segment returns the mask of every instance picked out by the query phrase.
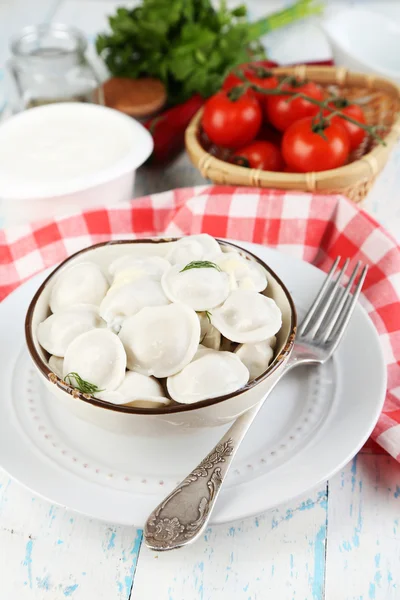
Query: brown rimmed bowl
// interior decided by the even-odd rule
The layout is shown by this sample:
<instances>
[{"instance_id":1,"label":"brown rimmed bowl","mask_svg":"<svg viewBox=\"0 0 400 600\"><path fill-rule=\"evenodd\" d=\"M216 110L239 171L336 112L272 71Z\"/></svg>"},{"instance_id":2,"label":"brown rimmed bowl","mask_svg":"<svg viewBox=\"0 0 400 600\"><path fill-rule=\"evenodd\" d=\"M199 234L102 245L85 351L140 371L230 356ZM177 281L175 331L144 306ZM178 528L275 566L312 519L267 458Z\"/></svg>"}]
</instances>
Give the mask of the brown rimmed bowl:
<instances>
[{"instance_id":1,"label":"brown rimmed bowl","mask_svg":"<svg viewBox=\"0 0 400 600\"><path fill-rule=\"evenodd\" d=\"M48 365L49 354L39 345L36 334L38 324L50 315L49 300L52 286L62 271L79 262L90 261L96 262L105 270L112 261L123 254L131 254L138 257L151 256L164 256L177 238L153 238L155 239L127 240L104 242L81 250L62 262L45 280L34 295L27 312L25 324L25 331L27 347L37 373L48 390L71 411L81 418L113 431L145 435L158 435L182 432L190 429L217 426L232 421L252 407L264 397L275 383L289 356L293 347L296 332L297 318L293 299L280 278L258 257L237 245L224 240L217 240L224 251L237 250L247 259L256 262L267 272L268 286L265 293L276 301L282 312L282 327L277 336L277 343L273 360L264 373L236 392L187 405L174 403L170 405L157 408L144 408L115 405L82 393L72 387L52 372Z\"/></svg>"}]
</instances>

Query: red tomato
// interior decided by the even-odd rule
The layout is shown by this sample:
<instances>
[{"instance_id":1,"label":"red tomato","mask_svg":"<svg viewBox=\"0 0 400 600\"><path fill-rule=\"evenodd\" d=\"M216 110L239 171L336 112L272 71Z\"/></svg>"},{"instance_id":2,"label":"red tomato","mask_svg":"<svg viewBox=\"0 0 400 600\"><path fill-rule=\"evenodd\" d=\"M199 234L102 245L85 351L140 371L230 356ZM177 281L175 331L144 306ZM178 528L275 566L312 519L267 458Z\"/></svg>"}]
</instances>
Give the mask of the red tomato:
<instances>
[{"instance_id":1,"label":"red tomato","mask_svg":"<svg viewBox=\"0 0 400 600\"><path fill-rule=\"evenodd\" d=\"M281 152L279 148L270 142L266 141L256 141L236 151L235 155L231 159L235 164L246 167L271 171L280 171L284 168L284 164Z\"/></svg>"},{"instance_id":2,"label":"red tomato","mask_svg":"<svg viewBox=\"0 0 400 600\"><path fill-rule=\"evenodd\" d=\"M202 124L205 132L211 141L216 144L228 148L235 149L247 144L255 138L261 125L262 119L262 111L259 103L255 97L243 94L238 97L234 90L228 92L222 90L207 100L202 118Z\"/></svg>"},{"instance_id":3,"label":"red tomato","mask_svg":"<svg viewBox=\"0 0 400 600\"><path fill-rule=\"evenodd\" d=\"M344 119L338 115L332 117L331 122L341 124L346 130L350 139L350 149L353 150L357 149L364 139L366 135L366 131L354 124ZM338 99L329 104L329 106L352 118L362 124L366 124L366 119L363 110L356 104L352 104L346 99L338 98ZM326 114L330 114L328 110Z\"/></svg>"},{"instance_id":4,"label":"red tomato","mask_svg":"<svg viewBox=\"0 0 400 600\"><path fill-rule=\"evenodd\" d=\"M272 89L277 87L278 83L277 77L273 75L271 71L262 64L257 62L241 65L237 67L250 82L264 89ZM245 82L232 72L226 78L221 89L228 91L237 86L241 85ZM250 89L249 93L254 94L255 97L264 104L266 95Z\"/></svg>"},{"instance_id":5,"label":"red tomato","mask_svg":"<svg viewBox=\"0 0 400 600\"><path fill-rule=\"evenodd\" d=\"M299 172L324 171L342 166L347 160L350 149L350 140L346 131L341 125L329 123L315 124L315 118L309 117L294 122L286 131L283 137L282 146L283 157L288 166Z\"/></svg>"},{"instance_id":6,"label":"red tomato","mask_svg":"<svg viewBox=\"0 0 400 600\"><path fill-rule=\"evenodd\" d=\"M266 110L269 120L274 127L281 131L285 131L291 124L300 119L317 115L320 107L300 97L292 99L288 96L283 95L271 96L267 96L266 105ZM283 85L281 90L285 90L304 94L315 100L323 101L323 93L320 86L312 82L292 82Z\"/></svg>"}]
</instances>

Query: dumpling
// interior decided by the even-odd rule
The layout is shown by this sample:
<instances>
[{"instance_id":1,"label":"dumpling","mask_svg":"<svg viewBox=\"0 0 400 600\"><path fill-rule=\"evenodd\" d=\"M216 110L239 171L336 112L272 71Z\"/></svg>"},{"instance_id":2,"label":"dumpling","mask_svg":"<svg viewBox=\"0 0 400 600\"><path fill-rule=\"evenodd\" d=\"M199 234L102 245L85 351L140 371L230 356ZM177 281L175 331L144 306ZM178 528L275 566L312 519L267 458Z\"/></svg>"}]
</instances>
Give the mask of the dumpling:
<instances>
[{"instance_id":1,"label":"dumpling","mask_svg":"<svg viewBox=\"0 0 400 600\"><path fill-rule=\"evenodd\" d=\"M98 390L105 390L112 391L118 388L121 384L125 376L126 366L126 356L123 345L118 336L107 329L94 329L80 335L69 345L64 359L63 372L63 377L71 373L77 373L81 379L97 386Z\"/></svg>"},{"instance_id":2,"label":"dumpling","mask_svg":"<svg viewBox=\"0 0 400 600\"><path fill-rule=\"evenodd\" d=\"M252 290L258 292L262 292L267 286L267 275L263 268L255 262L247 259L237 252L226 252L214 257L215 262L221 269L229 275L231 290L242 289Z\"/></svg>"},{"instance_id":3,"label":"dumpling","mask_svg":"<svg viewBox=\"0 0 400 600\"><path fill-rule=\"evenodd\" d=\"M161 406L170 404L171 400L165 397L162 385L154 378L132 371L127 371L121 385L114 391L105 390L101 392L97 392L95 396L100 399L118 405L122 405L146 408L155 408Z\"/></svg>"},{"instance_id":4,"label":"dumpling","mask_svg":"<svg viewBox=\"0 0 400 600\"><path fill-rule=\"evenodd\" d=\"M100 305L99 311L101 316L110 328L118 332L125 318L133 315L146 306L157 306L169 304L169 301L165 294L159 281L151 279L140 278L130 283L116 287L112 285Z\"/></svg>"},{"instance_id":5,"label":"dumpling","mask_svg":"<svg viewBox=\"0 0 400 600\"><path fill-rule=\"evenodd\" d=\"M135 315L126 319L123 324L119 336L126 351L128 368L136 371L145 375L153 375L157 377L165 377L178 372L191 361L198 347L200 336L200 322L194 310L180 303L175 303L167 306L157 307L145 307Z\"/></svg>"},{"instance_id":6,"label":"dumpling","mask_svg":"<svg viewBox=\"0 0 400 600\"><path fill-rule=\"evenodd\" d=\"M200 343L204 346L216 350L220 350L221 339L221 335L219 331L211 324L211 318L209 313L205 312L199 312L198 316L200 323L201 330L200 335Z\"/></svg>"},{"instance_id":7,"label":"dumpling","mask_svg":"<svg viewBox=\"0 0 400 600\"><path fill-rule=\"evenodd\" d=\"M63 377L63 362L64 362L63 358L62 358L55 356L51 356L49 359L48 363L49 367L52 371L54 373L59 377L62 379Z\"/></svg>"},{"instance_id":8,"label":"dumpling","mask_svg":"<svg viewBox=\"0 0 400 600\"><path fill-rule=\"evenodd\" d=\"M240 358L244 365L248 368L250 375L250 380L253 380L263 373L268 367L273 357L273 348L276 343L276 338L274 335L273 337L258 343L250 344L252 343L246 343L239 346L235 351L236 355Z\"/></svg>"},{"instance_id":9,"label":"dumpling","mask_svg":"<svg viewBox=\"0 0 400 600\"><path fill-rule=\"evenodd\" d=\"M180 265L173 265L163 276L161 282L164 292L169 299L173 302L182 302L197 311L204 311L216 307L226 300L230 292L229 279L228 275L217 268L208 266L209 267L191 268L184 270L184 266ZM211 265L212 263L204 263Z\"/></svg>"},{"instance_id":10,"label":"dumpling","mask_svg":"<svg viewBox=\"0 0 400 600\"><path fill-rule=\"evenodd\" d=\"M63 357L69 345L78 335L95 328L105 326L105 324L99 316L98 306L86 304L77 304L70 308L61 310L51 315L38 325L37 332L37 338L40 344L46 351L59 357Z\"/></svg>"},{"instance_id":11,"label":"dumpling","mask_svg":"<svg viewBox=\"0 0 400 600\"><path fill-rule=\"evenodd\" d=\"M281 312L274 300L256 292L245 290L235 290L229 296L222 306L213 310L211 314L211 322L222 334L222 335L230 340L241 343L255 343L268 339L277 333L281 327L282 323L282 317Z\"/></svg>"},{"instance_id":12,"label":"dumpling","mask_svg":"<svg viewBox=\"0 0 400 600\"><path fill-rule=\"evenodd\" d=\"M53 313L63 309L68 308L76 304L90 304L98 306L104 297L108 289L109 285L99 266L97 264L89 262L83 262L72 266L63 271L56 280L51 291L49 304Z\"/></svg>"},{"instance_id":13,"label":"dumpling","mask_svg":"<svg viewBox=\"0 0 400 600\"><path fill-rule=\"evenodd\" d=\"M175 375L168 377L167 382L167 388L170 395L176 402L188 404L229 394L245 386L249 379L249 371L236 354L221 351L203 350L199 356Z\"/></svg>"},{"instance_id":14,"label":"dumpling","mask_svg":"<svg viewBox=\"0 0 400 600\"><path fill-rule=\"evenodd\" d=\"M166 259L172 264L179 264L184 265L192 261L200 261L208 258L211 256L217 255L222 252L218 242L211 236L207 234L200 234L198 235L187 236L176 241L166 255Z\"/></svg>"},{"instance_id":15,"label":"dumpling","mask_svg":"<svg viewBox=\"0 0 400 600\"><path fill-rule=\"evenodd\" d=\"M113 261L108 269L113 279L113 286L118 285L122 285L126 283L134 281L140 278L146 278L160 281L163 274L170 266L170 264L166 259L157 256L140 259L131 255L124 255Z\"/></svg>"}]
</instances>

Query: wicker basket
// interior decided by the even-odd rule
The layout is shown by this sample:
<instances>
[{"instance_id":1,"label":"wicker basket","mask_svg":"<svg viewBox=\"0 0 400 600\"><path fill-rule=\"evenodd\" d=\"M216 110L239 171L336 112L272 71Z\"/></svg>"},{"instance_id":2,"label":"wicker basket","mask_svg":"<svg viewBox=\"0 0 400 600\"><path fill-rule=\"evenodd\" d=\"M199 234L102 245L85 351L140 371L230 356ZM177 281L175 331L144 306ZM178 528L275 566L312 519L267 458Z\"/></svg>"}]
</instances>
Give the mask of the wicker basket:
<instances>
[{"instance_id":1,"label":"wicker basket","mask_svg":"<svg viewBox=\"0 0 400 600\"><path fill-rule=\"evenodd\" d=\"M328 95L334 92L339 93L349 99L359 100L365 113L367 123L371 125L383 125L385 128L381 134L385 138L386 146L379 144L367 135L360 147L351 155L349 163L345 166L327 171L296 174L249 169L223 161L208 153L199 143L199 131L202 109L195 115L186 131L186 148L192 162L199 169L203 176L216 183L331 193L342 193L355 202L361 202L368 192L376 177L385 164L392 149L400 135L400 88L393 82L378 77L350 72L345 67L322 67L299 65L301 66L272 69L276 75L294 75L302 79L309 79L322 85Z\"/></svg>"}]
</instances>

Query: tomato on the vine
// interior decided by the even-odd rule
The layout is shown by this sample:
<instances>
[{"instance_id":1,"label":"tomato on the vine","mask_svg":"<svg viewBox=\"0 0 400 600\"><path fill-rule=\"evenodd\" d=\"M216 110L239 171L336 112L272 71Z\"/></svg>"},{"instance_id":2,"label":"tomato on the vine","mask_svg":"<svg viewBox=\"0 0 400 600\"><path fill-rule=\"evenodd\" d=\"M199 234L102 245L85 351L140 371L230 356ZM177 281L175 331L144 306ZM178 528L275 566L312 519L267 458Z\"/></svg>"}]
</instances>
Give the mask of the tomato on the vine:
<instances>
[{"instance_id":1,"label":"tomato on the vine","mask_svg":"<svg viewBox=\"0 0 400 600\"><path fill-rule=\"evenodd\" d=\"M325 120L319 120L309 117L295 122L285 132L282 143L282 151L283 157L288 166L299 172L323 171L336 168L344 165L349 156L350 146L350 140L346 131L340 124L330 123Z\"/></svg>"},{"instance_id":2,"label":"tomato on the vine","mask_svg":"<svg viewBox=\"0 0 400 600\"><path fill-rule=\"evenodd\" d=\"M329 103L329 107L339 111L362 124L366 125L366 119L362 108L358 105L351 102L344 98L338 98ZM341 124L346 130L350 139L350 149L353 150L357 149L363 141L366 135L366 131L360 127L343 118L339 115L336 115L331 118L331 122L334 123ZM330 111L327 110L325 114L329 115Z\"/></svg>"},{"instance_id":3,"label":"tomato on the vine","mask_svg":"<svg viewBox=\"0 0 400 600\"><path fill-rule=\"evenodd\" d=\"M238 66L237 68L249 82L254 84L264 89L275 89L278 85L278 80L269 69L260 62L256 62L252 63L249 63ZM226 78L221 89L228 91L235 87L244 83L245 82L232 71ZM264 104L266 95L261 92L249 89L247 93L253 94L256 98Z\"/></svg>"},{"instance_id":4,"label":"tomato on the vine","mask_svg":"<svg viewBox=\"0 0 400 600\"><path fill-rule=\"evenodd\" d=\"M296 97L292 99L290 95L274 95L266 96L266 110L269 120L274 127L281 131L285 131L291 124L300 119L317 115L319 110L319 106L301 97ZM318 84L311 82L301 82L295 80L282 84L281 90L305 94L310 98L319 101L323 101L323 92L321 88Z\"/></svg>"},{"instance_id":5,"label":"tomato on the vine","mask_svg":"<svg viewBox=\"0 0 400 600\"><path fill-rule=\"evenodd\" d=\"M255 97L242 93L240 87L236 87L229 91L221 91L208 99L205 105L202 120L202 126L209 139L214 143L226 148L235 149L247 144L253 140L257 134L262 122L262 111L259 102Z\"/></svg>"},{"instance_id":6,"label":"tomato on the vine","mask_svg":"<svg viewBox=\"0 0 400 600\"><path fill-rule=\"evenodd\" d=\"M240 166L271 171L281 171L284 167L284 163L280 149L272 143L267 141L254 141L254 142L236 151L231 161Z\"/></svg>"}]
</instances>

